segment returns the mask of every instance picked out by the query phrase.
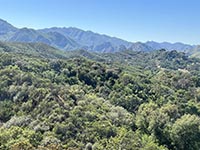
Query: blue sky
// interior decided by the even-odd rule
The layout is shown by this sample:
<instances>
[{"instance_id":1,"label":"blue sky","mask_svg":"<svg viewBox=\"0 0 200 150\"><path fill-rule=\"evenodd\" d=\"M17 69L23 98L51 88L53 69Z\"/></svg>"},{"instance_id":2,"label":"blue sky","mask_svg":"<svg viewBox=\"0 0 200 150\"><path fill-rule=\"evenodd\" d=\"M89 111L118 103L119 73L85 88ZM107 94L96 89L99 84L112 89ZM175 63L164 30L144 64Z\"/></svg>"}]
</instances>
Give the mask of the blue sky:
<instances>
[{"instance_id":1,"label":"blue sky","mask_svg":"<svg viewBox=\"0 0 200 150\"><path fill-rule=\"evenodd\" d=\"M143 42L151 40L161 42L165 41L172 42L182 42L190 44L200 44L200 2L199 0L0 0L0 18L5 20L17 27L26 27L38 29L41 28L57 26L62 27L75 27L121 38L132 42L141 41Z\"/></svg>"}]
</instances>

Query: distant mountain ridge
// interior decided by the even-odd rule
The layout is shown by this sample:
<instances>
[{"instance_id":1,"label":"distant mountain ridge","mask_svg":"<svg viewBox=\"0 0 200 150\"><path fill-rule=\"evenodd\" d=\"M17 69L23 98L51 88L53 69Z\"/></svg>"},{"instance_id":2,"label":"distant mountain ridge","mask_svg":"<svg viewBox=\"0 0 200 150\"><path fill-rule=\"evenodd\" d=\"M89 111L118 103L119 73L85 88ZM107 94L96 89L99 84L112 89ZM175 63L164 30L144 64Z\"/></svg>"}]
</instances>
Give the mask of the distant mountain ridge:
<instances>
[{"instance_id":1,"label":"distant mountain ridge","mask_svg":"<svg viewBox=\"0 0 200 150\"><path fill-rule=\"evenodd\" d=\"M57 27L45 29L38 30L44 33L55 32L59 33L74 40L76 42L83 47L78 47L81 48L93 51L101 51L106 52L105 48L106 49L108 49L107 52L117 51L121 48L119 47L125 46L125 48L128 48L132 43L118 38L112 37L105 35L98 34L91 31L86 31L76 28L68 27L70 28L55 28ZM100 50L101 49L103 50Z\"/></svg>"},{"instance_id":2,"label":"distant mountain ridge","mask_svg":"<svg viewBox=\"0 0 200 150\"><path fill-rule=\"evenodd\" d=\"M66 51L69 50L73 50L82 49L90 51L101 52L115 52L125 50L127 49L135 51L144 51L146 52L160 49L173 50L190 53L190 51L197 52L193 50L197 46L180 43L170 43L166 42L160 43L152 41L149 41L145 43L139 42L135 42L135 43L124 40L118 38L100 34L89 31L85 31L77 28L71 27L67 28L65 27L61 28L55 27L36 30L35 29L23 28L19 29L10 24L6 21L0 19L0 41L9 42L23 42L44 43L49 45Z\"/></svg>"},{"instance_id":3,"label":"distant mountain ridge","mask_svg":"<svg viewBox=\"0 0 200 150\"><path fill-rule=\"evenodd\" d=\"M187 44L181 43L180 42L174 43L164 42L160 43L152 41L148 41L144 44L148 45L148 46L158 50L159 49L174 50L176 50L184 52L191 49L195 47L195 46Z\"/></svg>"}]
</instances>

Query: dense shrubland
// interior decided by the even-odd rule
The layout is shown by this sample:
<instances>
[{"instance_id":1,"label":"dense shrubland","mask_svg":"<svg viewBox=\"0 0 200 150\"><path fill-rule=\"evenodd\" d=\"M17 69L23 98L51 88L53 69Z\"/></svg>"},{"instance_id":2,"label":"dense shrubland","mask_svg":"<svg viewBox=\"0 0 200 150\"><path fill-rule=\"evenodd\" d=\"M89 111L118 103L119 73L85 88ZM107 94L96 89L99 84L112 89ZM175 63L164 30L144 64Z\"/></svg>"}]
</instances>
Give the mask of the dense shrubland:
<instances>
[{"instance_id":1,"label":"dense shrubland","mask_svg":"<svg viewBox=\"0 0 200 150\"><path fill-rule=\"evenodd\" d=\"M30 150L35 149L39 149L43 150L50 149L58 150L62 149L71 150L80 149L95 150L110 149L145 150L198 150L200 147L200 102L200 61L197 59L190 59L185 54L174 51L170 52L163 50L148 53L127 51L113 54L98 54L98 57L91 58L70 56L70 59L59 59L41 58L37 56L29 56L22 54L10 53L4 52L0 53L0 149L14 149L12 150L25 149Z\"/></svg>"}]
</instances>

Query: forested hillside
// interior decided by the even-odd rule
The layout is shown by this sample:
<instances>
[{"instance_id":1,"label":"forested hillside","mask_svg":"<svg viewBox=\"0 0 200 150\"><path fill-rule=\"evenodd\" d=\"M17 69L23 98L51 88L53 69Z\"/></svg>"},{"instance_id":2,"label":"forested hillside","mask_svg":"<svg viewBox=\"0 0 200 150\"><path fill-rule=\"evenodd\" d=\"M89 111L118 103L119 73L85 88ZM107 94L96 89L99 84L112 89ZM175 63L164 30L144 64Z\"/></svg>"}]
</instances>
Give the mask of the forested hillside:
<instances>
[{"instance_id":1,"label":"forested hillside","mask_svg":"<svg viewBox=\"0 0 200 150\"><path fill-rule=\"evenodd\" d=\"M5 150L81 150L121 150L199 150L200 148L200 81L200 59L189 58L183 53L162 50L150 52L142 52L124 51L116 53L99 54L82 51L76 51L68 53L57 52L54 48L55 55L39 55L38 51L34 51L35 46L31 45L32 51L27 54L25 50L21 53L16 50L16 44L14 50L7 47L7 51L0 49L0 149ZM45 50L50 50L47 46ZM21 45L20 49L25 46Z\"/></svg>"}]
</instances>

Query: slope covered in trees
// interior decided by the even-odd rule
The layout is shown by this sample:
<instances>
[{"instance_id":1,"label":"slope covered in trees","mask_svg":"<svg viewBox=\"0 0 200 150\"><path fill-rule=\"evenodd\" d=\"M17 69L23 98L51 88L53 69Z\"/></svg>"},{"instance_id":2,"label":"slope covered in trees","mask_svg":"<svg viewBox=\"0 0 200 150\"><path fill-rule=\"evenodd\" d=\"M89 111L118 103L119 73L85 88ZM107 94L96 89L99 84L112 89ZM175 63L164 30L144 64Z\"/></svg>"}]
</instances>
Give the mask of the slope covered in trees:
<instances>
[{"instance_id":1,"label":"slope covered in trees","mask_svg":"<svg viewBox=\"0 0 200 150\"><path fill-rule=\"evenodd\" d=\"M174 51L169 52L164 50L149 53L141 52L124 51L112 54L99 54L82 51L76 51L73 53L63 54L64 57L53 58L46 55L23 54L10 51L0 51L0 149L39 149L43 150L50 149L59 150L63 149L70 150L80 149L95 150L109 149L146 150L198 150L200 147L200 103L200 60L188 58L185 54Z\"/></svg>"}]
</instances>

